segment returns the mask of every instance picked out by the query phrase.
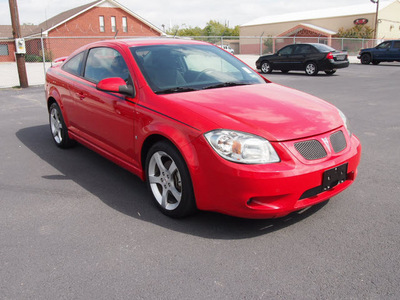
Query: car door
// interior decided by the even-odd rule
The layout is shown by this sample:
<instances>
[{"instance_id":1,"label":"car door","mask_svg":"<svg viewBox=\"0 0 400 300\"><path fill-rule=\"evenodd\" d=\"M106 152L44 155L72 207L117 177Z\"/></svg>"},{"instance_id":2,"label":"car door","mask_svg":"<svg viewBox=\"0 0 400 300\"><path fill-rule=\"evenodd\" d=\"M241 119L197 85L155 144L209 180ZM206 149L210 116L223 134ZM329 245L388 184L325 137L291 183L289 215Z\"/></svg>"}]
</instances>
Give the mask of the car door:
<instances>
[{"instance_id":1,"label":"car door","mask_svg":"<svg viewBox=\"0 0 400 300\"><path fill-rule=\"evenodd\" d=\"M373 55L372 59L375 60L383 60L383 61L391 59L390 58L390 54L389 50L391 46L392 42L393 41L387 41L385 42L384 42L375 47L374 52L373 50Z\"/></svg>"},{"instance_id":2,"label":"car door","mask_svg":"<svg viewBox=\"0 0 400 300\"><path fill-rule=\"evenodd\" d=\"M400 41L394 41L393 40L392 45L389 50L389 55L391 60L398 61L400 61Z\"/></svg>"},{"instance_id":3,"label":"car door","mask_svg":"<svg viewBox=\"0 0 400 300\"><path fill-rule=\"evenodd\" d=\"M101 91L96 89L96 84L104 78L119 77L123 78L129 84L133 84L132 77L130 73L126 62L123 56L117 49L106 47L97 47L88 50L83 76L86 81L76 86L76 126L81 136L90 143L113 155L130 163L134 163L134 119L135 106L134 101L127 101L126 97L120 94Z\"/></svg>"},{"instance_id":4,"label":"car door","mask_svg":"<svg viewBox=\"0 0 400 300\"><path fill-rule=\"evenodd\" d=\"M289 64L291 68L291 70L303 70L305 62L308 60L313 52L313 47L307 44L300 44L295 46L295 48L292 55L290 56L290 60Z\"/></svg>"},{"instance_id":5,"label":"car door","mask_svg":"<svg viewBox=\"0 0 400 300\"><path fill-rule=\"evenodd\" d=\"M85 51L82 51L70 59L61 67L62 73L63 80L59 80L51 83L57 85L58 92L60 96L60 100L64 111L64 116L71 132L75 131L75 115L76 109L75 104L76 96L75 94L76 90L76 85L82 80L81 77L83 62L85 54Z\"/></svg>"},{"instance_id":6,"label":"car door","mask_svg":"<svg viewBox=\"0 0 400 300\"><path fill-rule=\"evenodd\" d=\"M290 70L290 65L291 55L293 54L294 46L296 45L289 45L279 50L276 55L273 62L273 67L274 69L285 70Z\"/></svg>"}]
</instances>

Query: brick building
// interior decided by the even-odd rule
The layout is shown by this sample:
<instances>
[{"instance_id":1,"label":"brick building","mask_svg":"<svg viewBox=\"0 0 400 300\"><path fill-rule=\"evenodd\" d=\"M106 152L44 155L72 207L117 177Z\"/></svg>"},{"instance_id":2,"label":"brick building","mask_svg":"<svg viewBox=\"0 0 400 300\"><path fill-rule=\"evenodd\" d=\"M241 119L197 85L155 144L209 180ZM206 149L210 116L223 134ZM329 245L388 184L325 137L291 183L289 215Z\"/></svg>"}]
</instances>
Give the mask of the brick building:
<instances>
[{"instance_id":1,"label":"brick building","mask_svg":"<svg viewBox=\"0 0 400 300\"><path fill-rule=\"evenodd\" d=\"M93 41L118 37L137 37L160 36L164 34L160 29L114 0L98 0L61 13L38 25L25 25L21 26L22 35L25 39L27 54L41 56L42 54L42 42L41 37L44 37L43 44L46 56L53 59L62 56L66 56L79 47ZM0 61L14 61L15 44L12 38L12 26L0 25Z\"/></svg>"}]
</instances>

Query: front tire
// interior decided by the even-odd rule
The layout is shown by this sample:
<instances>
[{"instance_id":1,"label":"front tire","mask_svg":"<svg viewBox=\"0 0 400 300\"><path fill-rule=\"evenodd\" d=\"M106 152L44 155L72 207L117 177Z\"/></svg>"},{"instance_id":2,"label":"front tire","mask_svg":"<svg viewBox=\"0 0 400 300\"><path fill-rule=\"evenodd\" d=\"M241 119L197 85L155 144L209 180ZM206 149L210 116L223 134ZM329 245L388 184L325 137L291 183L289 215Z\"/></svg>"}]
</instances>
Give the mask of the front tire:
<instances>
[{"instance_id":1,"label":"front tire","mask_svg":"<svg viewBox=\"0 0 400 300\"><path fill-rule=\"evenodd\" d=\"M366 64L366 65L370 64L371 60L371 55L366 53L364 54L362 54L361 58L361 62L362 64Z\"/></svg>"},{"instance_id":2,"label":"front tire","mask_svg":"<svg viewBox=\"0 0 400 300\"><path fill-rule=\"evenodd\" d=\"M152 195L155 204L162 213L168 216L176 218L181 218L193 214L196 210L193 188L189 172L185 162L181 155L175 147L168 142L162 141L153 145L148 152L145 166L147 186Z\"/></svg>"},{"instance_id":3,"label":"front tire","mask_svg":"<svg viewBox=\"0 0 400 300\"><path fill-rule=\"evenodd\" d=\"M267 61L263 61L261 65L261 72L267 74L268 74L272 72L272 68L270 63Z\"/></svg>"},{"instance_id":4,"label":"front tire","mask_svg":"<svg viewBox=\"0 0 400 300\"><path fill-rule=\"evenodd\" d=\"M318 71L318 69L317 65L313 62L308 62L305 67L305 73L310 76L313 76L317 75Z\"/></svg>"},{"instance_id":5,"label":"front tire","mask_svg":"<svg viewBox=\"0 0 400 300\"><path fill-rule=\"evenodd\" d=\"M58 147L63 148L68 148L74 145L74 141L69 138L67 126L66 125L60 108L56 102L51 104L49 111L49 118L50 128L53 140Z\"/></svg>"}]
</instances>

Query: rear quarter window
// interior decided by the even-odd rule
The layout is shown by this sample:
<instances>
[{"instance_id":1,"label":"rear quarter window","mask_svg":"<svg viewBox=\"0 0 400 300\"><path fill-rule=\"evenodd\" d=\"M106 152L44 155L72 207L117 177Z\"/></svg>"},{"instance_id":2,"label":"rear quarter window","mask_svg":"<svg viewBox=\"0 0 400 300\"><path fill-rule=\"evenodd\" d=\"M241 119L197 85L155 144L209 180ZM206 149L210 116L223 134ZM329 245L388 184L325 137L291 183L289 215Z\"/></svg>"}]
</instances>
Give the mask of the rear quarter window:
<instances>
[{"instance_id":1,"label":"rear quarter window","mask_svg":"<svg viewBox=\"0 0 400 300\"><path fill-rule=\"evenodd\" d=\"M66 62L62 67L63 70L74 75L79 76L81 75L82 66L82 62L84 54L84 52L81 52Z\"/></svg>"}]
</instances>

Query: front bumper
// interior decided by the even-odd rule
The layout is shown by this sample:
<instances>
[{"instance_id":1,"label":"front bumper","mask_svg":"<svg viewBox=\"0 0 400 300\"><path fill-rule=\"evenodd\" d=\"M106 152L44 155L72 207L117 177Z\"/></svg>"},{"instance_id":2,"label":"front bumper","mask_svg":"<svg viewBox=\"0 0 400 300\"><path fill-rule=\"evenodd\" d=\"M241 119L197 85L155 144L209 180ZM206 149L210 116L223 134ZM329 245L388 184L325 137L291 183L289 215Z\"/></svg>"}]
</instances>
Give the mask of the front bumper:
<instances>
[{"instance_id":1,"label":"front bumper","mask_svg":"<svg viewBox=\"0 0 400 300\"><path fill-rule=\"evenodd\" d=\"M249 165L232 163L223 159L211 149L205 140L200 138L195 146L197 150L199 162L198 166L189 166L193 180L196 202L199 209L219 212L230 215L247 218L275 218L284 216L290 213L316 204L326 200L343 191L353 183L357 175L357 167L359 163L361 154L361 146L359 140L353 135L352 137L346 136L347 148L336 154L327 148L329 155L324 158L312 161L305 160L293 147L294 142L274 143L273 144L281 159L280 163L257 165ZM326 191L321 190L324 172L347 162L347 179L343 182ZM317 137L313 137L321 140L331 133L328 133Z\"/></svg>"}]
</instances>

